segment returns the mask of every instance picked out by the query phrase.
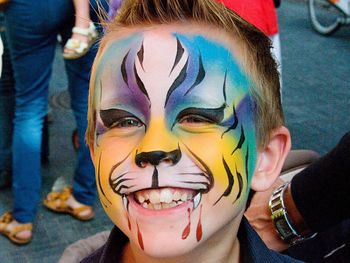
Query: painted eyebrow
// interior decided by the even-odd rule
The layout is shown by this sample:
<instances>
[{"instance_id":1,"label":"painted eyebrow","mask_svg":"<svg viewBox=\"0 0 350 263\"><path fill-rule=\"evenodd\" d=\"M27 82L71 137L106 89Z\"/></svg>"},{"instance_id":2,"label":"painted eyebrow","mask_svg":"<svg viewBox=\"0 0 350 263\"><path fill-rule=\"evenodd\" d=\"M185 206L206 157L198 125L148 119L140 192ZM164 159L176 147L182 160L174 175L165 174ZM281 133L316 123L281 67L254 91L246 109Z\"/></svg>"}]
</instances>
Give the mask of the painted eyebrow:
<instances>
[{"instance_id":1,"label":"painted eyebrow","mask_svg":"<svg viewBox=\"0 0 350 263\"><path fill-rule=\"evenodd\" d=\"M181 44L181 43L178 38L176 38L177 42L177 51L174 63L172 68L170 72L170 75L182 57L184 53L184 49L182 45Z\"/></svg>"},{"instance_id":2,"label":"painted eyebrow","mask_svg":"<svg viewBox=\"0 0 350 263\"><path fill-rule=\"evenodd\" d=\"M219 123L223 120L224 116L224 110L226 106L225 107L225 104L218 108L197 108L193 107L187 108L183 110L177 115L176 120L177 121L178 121L183 117L189 115L198 115L206 118L214 122L215 123Z\"/></svg>"},{"instance_id":3,"label":"painted eyebrow","mask_svg":"<svg viewBox=\"0 0 350 263\"><path fill-rule=\"evenodd\" d=\"M118 120L126 117L130 117L137 118L133 114L127 111L119 109L108 109L106 110L100 110L100 116L103 123L105 127L109 127Z\"/></svg>"},{"instance_id":4,"label":"painted eyebrow","mask_svg":"<svg viewBox=\"0 0 350 263\"><path fill-rule=\"evenodd\" d=\"M199 53L199 70L198 70L196 79L192 86L186 91L185 95L187 95L191 90L202 82L206 74L203 63L202 58L202 57Z\"/></svg>"},{"instance_id":5,"label":"painted eyebrow","mask_svg":"<svg viewBox=\"0 0 350 263\"><path fill-rule=\"evenodd\" d=\"M144 70L143 64L144 56L144 46L143 41L140 49L137 53L138 58L140 62L140 64L143 70Z\"/></svg>"},{"instance_id":6,"label":"painted eyebrow","mask_svg":"<svg viewBox=\"0 0 350 263\"><path fill-rule=\"evenodd\" d=\"M129 87L129 77L127 69L127 61L130 54L130 49L124 57L121 66L121 71L122 77L126 85ZM133 72L135 77L136 83L140 90L148 99L149 101L149 96L146 89L145 88L144 84L141 79L137 71L135 61L133 67ZM137 54L137 56L140 62L141 67L143 70L143 62L144 50L143 43L140 49Z\"/></svg>"},{"instance_id":7,"label":"painted eyebrow","mask_svg":"<svg viewBox=\"0 0 350 263\"><path fill-rule=\"evenodd\" d=\"M166 98L165 106L166 106L169 99L173 92L186 80L187 76L187 69L189 62L189 58L187 58L187 60L180 73L172 84L167 93ZM201 54L199 54L198 69L196 78L193 84L187 90L184 94L184 96L191 92L192 89L201 83L204 79L206 74L203 63Z\"/></svg>"},{"instance_id":8,"label":"painted eyebrow","mask_svg":"<svg viewBox=\"0 0 350 263\"><path fill-rule=\"evenodd\" d=\"M188 57L187 60L185 64L181 70L179 74L172 84L167 93L166 97L165 106L166 106L171 95L174 91L175 90L184 82L187 76L187 72L186 72L189 61Z\"/></svg>"}]
</instances>

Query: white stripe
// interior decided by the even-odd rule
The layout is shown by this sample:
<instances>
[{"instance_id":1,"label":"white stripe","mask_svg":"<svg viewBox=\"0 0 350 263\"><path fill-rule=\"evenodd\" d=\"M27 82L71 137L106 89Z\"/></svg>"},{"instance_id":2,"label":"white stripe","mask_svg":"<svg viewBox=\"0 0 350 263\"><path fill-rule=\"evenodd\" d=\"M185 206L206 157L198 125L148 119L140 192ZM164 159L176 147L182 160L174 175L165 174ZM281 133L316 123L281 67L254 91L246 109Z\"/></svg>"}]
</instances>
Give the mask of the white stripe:
<instances>
[{"instance_id":1,"label":"white stripe","mask_svg":"<svg viewBox=\"0 0 350 263\"><path fill-rule=\"evenodd\" d=\"M324 258L330 257L332 255L339 250L345 247L347 245L345 244L342 245L337 248L336 248L329 253L324 256Z\"/></svg>"}]
</instances>

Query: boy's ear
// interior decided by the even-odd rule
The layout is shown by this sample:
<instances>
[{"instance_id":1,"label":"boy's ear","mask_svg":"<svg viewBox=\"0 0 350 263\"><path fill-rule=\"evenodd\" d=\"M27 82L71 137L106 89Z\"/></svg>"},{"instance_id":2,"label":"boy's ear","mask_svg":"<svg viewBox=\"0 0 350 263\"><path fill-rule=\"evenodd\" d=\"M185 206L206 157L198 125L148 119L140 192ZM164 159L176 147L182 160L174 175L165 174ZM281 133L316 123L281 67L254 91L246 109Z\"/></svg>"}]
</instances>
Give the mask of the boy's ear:
<instances>
[{"instance_id":1,"label":"boy's ear","mask_svg":"<svg viewBox=\"0 0 350 263\"><path fill-rule=\"evenodd\" d=\"M257 163L251 184L251 188L256 191L264 191L268 189L274 182L280 174L282 167L291 147L291 139L290 134L287 128L283 126L281 126L271 131L270 138L265 147L259 150L258 153Z\"/></svg>"}]
</instances>

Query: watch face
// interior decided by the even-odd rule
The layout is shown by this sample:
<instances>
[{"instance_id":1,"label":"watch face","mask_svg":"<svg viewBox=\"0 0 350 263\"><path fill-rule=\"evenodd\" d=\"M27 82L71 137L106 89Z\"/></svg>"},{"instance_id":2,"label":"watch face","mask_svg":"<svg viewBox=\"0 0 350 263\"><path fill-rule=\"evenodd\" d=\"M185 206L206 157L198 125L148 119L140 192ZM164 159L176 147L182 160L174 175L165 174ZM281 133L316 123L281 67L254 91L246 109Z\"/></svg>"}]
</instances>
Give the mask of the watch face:
<instances>
[{"instance_id":1,"label":"watch face","mask_svg":"<svg viewBox=\"0 0 350 263\"><path fill-rule=\"evenodd\" d=\"M281 219L277 219L275 222L276 227L281 236L283 240L288 240L294 236L293 232L290 229L290 228L286 222L284 218L279 218Z\"/></svg>"}]
</instances>

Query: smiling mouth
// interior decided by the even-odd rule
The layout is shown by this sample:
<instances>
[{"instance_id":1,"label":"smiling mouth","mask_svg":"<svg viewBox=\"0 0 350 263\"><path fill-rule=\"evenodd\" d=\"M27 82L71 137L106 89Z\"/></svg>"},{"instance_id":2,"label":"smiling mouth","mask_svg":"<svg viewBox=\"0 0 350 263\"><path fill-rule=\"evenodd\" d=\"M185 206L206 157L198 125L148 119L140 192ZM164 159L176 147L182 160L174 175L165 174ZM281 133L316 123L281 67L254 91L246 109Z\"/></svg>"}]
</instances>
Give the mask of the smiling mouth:
<instances>
[{"instance_id":1,"label":"smiling mouth","mask_svg":"<svg viewBox=\"0 0 350 263\"><path fill-rule=\"evenodd\" d=\"M202 194L201 192L190 189L174 188L170 188L166 188L154 189L147 189L138 191L127 196L123 196L123 202L126 209L127 209L129 201L128 198L133 198L137 204L141 206L146 209L153 210L161 210L173 208L181 205L188 202L192 202L193 206L193 209L197 208L201 200Z\"/></svg>"}]
</instances>

